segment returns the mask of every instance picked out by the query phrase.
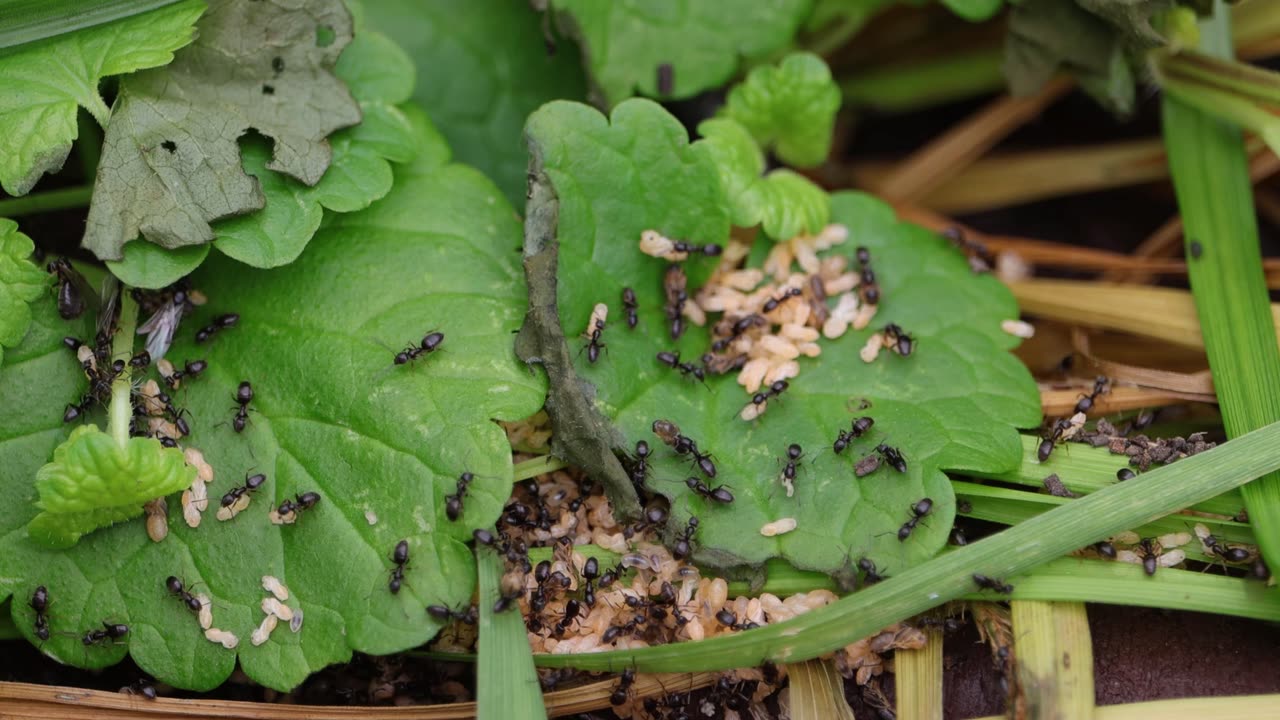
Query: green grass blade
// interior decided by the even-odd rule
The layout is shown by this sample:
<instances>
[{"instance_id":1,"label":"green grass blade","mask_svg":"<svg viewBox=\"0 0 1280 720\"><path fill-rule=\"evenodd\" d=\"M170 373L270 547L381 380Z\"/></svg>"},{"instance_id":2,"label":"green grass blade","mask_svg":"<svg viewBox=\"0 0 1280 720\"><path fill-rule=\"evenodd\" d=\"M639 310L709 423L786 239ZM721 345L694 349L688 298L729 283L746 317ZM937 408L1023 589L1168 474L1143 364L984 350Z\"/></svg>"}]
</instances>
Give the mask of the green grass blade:
<instances>
[{"instance_id":1,"label":"green grass blade","mask_svg":"<svg viewBox=\"0 0 1280 720\"><path fill-rule=\"evenodd\" d=\"M1163 100L1163 126L1172 177L1185 228L1190 283L1227 435L1235 437L1280 418L1280 356L1261 264L1261 254L1246 157L1239 129L1209 116L1168 95ZM1262 552L1270 565L1280 568L1280 474L1272 473L1243 487L1241 491ZM1228 9L1218 1L1213 19L1201 24L1202 50L1220 57L1232 57Z\"/></svg>"},{"instance_id":2,"label":"green grass blade","mask_svg":"<svg viewBox=\"0 0 1280 720\"><path fill-rule=\"evenodd\" d=\"M950 552L822 608L794 619L755 630L692 643L581 655L539 655L537 663L547 666L570 666L589 670L616 671L632 665L644 673L723 669L756 666L767 660L782 663L803 661L836 649L891 624L974 591L972 572L1003 578L1027 571L1084 545L1212 497L1280 468L1280 427L1278 423L1241 436L1223 446L1110 487L1030 519L996 535Z\"/></svg>"},{"instance_id":3,"label":"green grass blade","mask_svg":"<svg viewBox=\"0 0 1280 720\"><path fill-rule=\"evenodd\" d=\"M1107 448L1096 448L1077 443L1070 443L1056 449L1045 464L1034 461L1040 438L1032 435L1022 435L1023 463L1013 471L998 473L968 472L971 476L1043 489L1043 478L1055 472L1071 491L1081 494L1087 494L1115 484L1117 470L1129 467L1126 457L1111 454ZM1238 491L1233 490L1195 505L1192 509L1234 517L1244 506L1244 502Z\"/></svg>"},{"instance_id":4,"label":"green grass blade","mask_svg":"<svg viewBox=\"0 0 1280 720\"><path fill-rule=\"evenodd\" d=\"M91 3L80 0L0 0L0 49L12 47L126 18L172 4L179 0L97 0Z\"/></svg>"},{"instance_id":5,"label":"green grass blade","mask_svg":"<svg viewBox=\"0 0 1280 720\"><path fill-rule=\"evenodd\" d=\"M517 608L501 613L493 613L493 607L501 592L502 562L494 552L482 548L477 554L479 582L479 608L480 612L477 681L477 699L478 717L482 720L544 720L547 716L526 633L523 617Z\"/></svg>"}]
</instances>

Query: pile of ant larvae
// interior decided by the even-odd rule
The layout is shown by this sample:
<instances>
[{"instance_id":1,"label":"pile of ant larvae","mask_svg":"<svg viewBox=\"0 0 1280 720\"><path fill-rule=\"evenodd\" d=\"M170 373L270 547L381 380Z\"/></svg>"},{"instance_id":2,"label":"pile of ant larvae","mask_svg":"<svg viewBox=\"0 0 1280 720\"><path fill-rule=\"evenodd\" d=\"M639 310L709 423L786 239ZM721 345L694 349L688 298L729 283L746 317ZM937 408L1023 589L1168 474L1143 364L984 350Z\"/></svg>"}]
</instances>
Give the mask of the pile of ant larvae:
<instances>
[{"instance_id":1,"label":"pile of ant larvae","mask_svg":"<svg viewBox=\"0 0 1280 720\"><path fill-rule=\"evenodd\" d=\"M753 395L800 374L799 356L815 357L822 353L818 338L837 339L850 329L864 330L875 317L881 296L867 248L856 249L857 270L849 268L849 258L837 254L820 259L818 253L848 241L848 227L832 223L815 235L801 235L774 245L761 268L740 268L751 250L749 245L734 240L722 251L720 264L707 283L679 308L684 317L696 325L706 326L708 312L724 313L711 327L712 350L703 358L709 372L738 371L737 382ZM674 262L685 258L692 246L665 238L655 230L642 232L640 249L647 254ZM768 397L743 408L743 420L753 420L766 410ZM836 304L830 307L827 299L835 297ZM892 341L881 336L882 345Z\"/></svg>"}]
</instances>

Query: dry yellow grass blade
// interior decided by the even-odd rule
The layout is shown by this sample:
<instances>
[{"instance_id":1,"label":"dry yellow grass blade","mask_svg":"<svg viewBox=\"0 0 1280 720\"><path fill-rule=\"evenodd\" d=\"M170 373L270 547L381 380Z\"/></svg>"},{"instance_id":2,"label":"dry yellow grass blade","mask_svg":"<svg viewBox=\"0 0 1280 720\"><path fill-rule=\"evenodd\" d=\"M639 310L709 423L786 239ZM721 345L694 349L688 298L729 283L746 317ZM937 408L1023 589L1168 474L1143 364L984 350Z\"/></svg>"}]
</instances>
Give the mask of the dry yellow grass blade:
<instances>
[{"instance_id":1,"label":"dry yellow grass blade","mask_svg":"<svg viewBox=\"0 0 1280 720\"><path fill-rule=\"evenodd\" d=\"M1191 698L1116 705L1097 706L1090 717L1094 720L1150 720L1154 718L1161 720L1203 720L1210 717L1216 720L1275 720L1280 718L1280 695L1253 695L1248 696ZM1004 720L1004 716L990 716L973 720Z\"/></svg>"},{"instance_id":2,"label":"dry yellow grass blade","mask_svg":"<svg viewBox=\"0 0 1280 720\"><path fill-rule=\"evenodd\" d=\"M978 160L935 186L917 200L921 205L940 212L955 213L973 212L1066 195L1129 186L1168 178L1168 169L1163 143L1160 139L1144 139L1079 147L997 154ZM900 163L872 162L856 164L852 169L857 184L879 188L889 196L888 180L897 175L909 160Z\"/></svg>"},{"instance_id":3,"label":"dry yellow grass blade","mask_svg":"<svg viewBox=\"0 0 1280 720\"><path fill-rule=\"evenodd\" d=\"M943 720L943 634L936 630L926 631L928 640L925 646L917 650L899 649L895 654L896 709L898 718L905 720Z\"/></svg>"},{"instance_id":4,"label":"dry yellow grass blade","mask_svg":"<svg viewBox=\"0 0 1280 720\"><path fill-rule=\"evenodd\" d=\"M155 700L117 693L67 687L0 682L0 717L9 720L359 720L374 717L396 720L461 720L476 717L475 703L457 703L430 706L376 707L290 705L195 699L191 700L162 698ZM543 696L550 718L609 708L609 697L617 683L613 679L548 693ZM634 686L637 697L687 691L712 685L719 675L712 673L683 673L666 675L639 675Z\"/></svg>"},{"instance_id":5,"label":"dry yellow grass blade","mask_svg":"<svg viewBox=\"0 0 1280 720\"><path fill-rule=\"evenodd\" d=\"M961 171L1009 134L1042 112L1045 108L1072 88L1074 83L1065 77L1056 77L1035 95L1024 97L1003 96L954 126L900 163L875 188L884 196L905 201L914 201L927 195L933 189Z\"/></svg>"},{"instance_id":6,"label":"dry yellow grass blade","mask_svg":"<svg viewBox=\"0 0 1280 720\"><path fill-rule=\"evenodd\" d=\"M832 661L811 660L802 663L788 665L790 717L794 720L856 720L854 715L845 698L843 679Z\"/></svg>"},{"instance_id":7,"label":"dry yellow grass blade","mask_svg":"<svg viewBox=\"0 0 1280 720\"><path fill-rule=\"evenodd\" d=\"M1215 396L1191 396L1184 394L1143 388L1125 387L1114 387L1111 391L1095 400L1091 413L1105 415L1131 410L1148 409L1186 403L1190 400L1202 402L1215 402ZM1073 414L1075 406L1081 395L1081 388L1040 390L1042 411L1046 416L1068 416Z\"/></svg>"},{"instance_id":8,"label":"dry yellow grass blade","mask_svg":"<svg viewBox=\"0 0 1280 720\"><path fill-rule=\"evenodd\" d=\"M1069 719L1093 717L1094 697L1093 659L1088 621L1084 603L1014 600L1011 606L1018 661L1017 666L1019 692L1024 694L1026 707L1035 709L1035 717Z\"/></svg>"},{"instance_id":9,"label":"dry yellow grass blade","mask_svg":"<svg viewBox=\"0 0 1280 720\"><path fill-rule=\"evenodd\" d=\"M1157 338L1183 347L1203 349L1203 339L1191 295L1188 291L1166 288L1079 281L1035 279L1009 284L1024 313L1086 327L1119 330L1143 337ZM1273 322L1280 328L1280 305L1272 303Z\"/></svg>"}]
</instances>

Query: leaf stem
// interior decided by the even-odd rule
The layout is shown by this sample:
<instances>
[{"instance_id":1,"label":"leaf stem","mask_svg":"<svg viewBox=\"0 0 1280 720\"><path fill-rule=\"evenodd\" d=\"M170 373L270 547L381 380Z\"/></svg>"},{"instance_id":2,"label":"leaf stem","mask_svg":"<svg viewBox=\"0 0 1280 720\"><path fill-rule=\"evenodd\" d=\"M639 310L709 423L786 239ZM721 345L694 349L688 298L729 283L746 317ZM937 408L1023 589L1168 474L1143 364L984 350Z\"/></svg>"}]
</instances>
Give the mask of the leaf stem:
<instances>
[{"instance_id":1,"label":"leaf stem","mask_svg":"<svg viewBox=\"0 0 1280 720\"><path fill-rule=\"evenodd\" d=\"M18 216L88 206L94 187L89 185L53 190L23 197L0 200L0 217L14 218Z\"/></svg>"},{"instance_id":2,"label":"leaf stem","mask_svg":"<svg viewBox=\"0 0 1280 720\"><path fill-rule=\"evenodd\" d=\"M567 467L567 462L549 455L544 455L526 460L513 465L513 482L518 482Z\"/></svg>"},{"instance_id":3,"label":"leaf stem","mask_svg":"<svg viewBox=\"0 0 1280 720\"><path fill-rule=\"evenodd\" d=\"M126 364L124 369L115 379L112 384L108 426L110 434L122 447L128 442L130 421L132 416L131 389L131 368ZM131 356L136 325L137 304L122 285L120 292L120 314L116 333L112 343L112 358Z\"/></svg>"}]
</instances>

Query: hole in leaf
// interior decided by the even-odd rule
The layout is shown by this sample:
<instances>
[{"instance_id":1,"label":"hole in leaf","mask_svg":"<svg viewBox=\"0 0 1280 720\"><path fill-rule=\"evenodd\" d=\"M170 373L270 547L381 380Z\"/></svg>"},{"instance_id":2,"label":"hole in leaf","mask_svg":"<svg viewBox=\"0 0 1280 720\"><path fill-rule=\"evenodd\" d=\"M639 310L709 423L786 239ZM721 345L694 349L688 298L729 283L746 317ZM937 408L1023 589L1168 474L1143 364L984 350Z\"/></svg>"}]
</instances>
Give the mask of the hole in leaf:
<instances>
[{"instance_id":1,"label":"hole in leaf","mask_svg":"<svg viewBox=\"0 0 1280 720\"><path fill-rule=\"evenodd\" d=\"M336 38L336 34L332 27L325 25L319 25L316 30L316 43L317 47L326 47L332 44Z\"/></svg>"}]
</instances>

